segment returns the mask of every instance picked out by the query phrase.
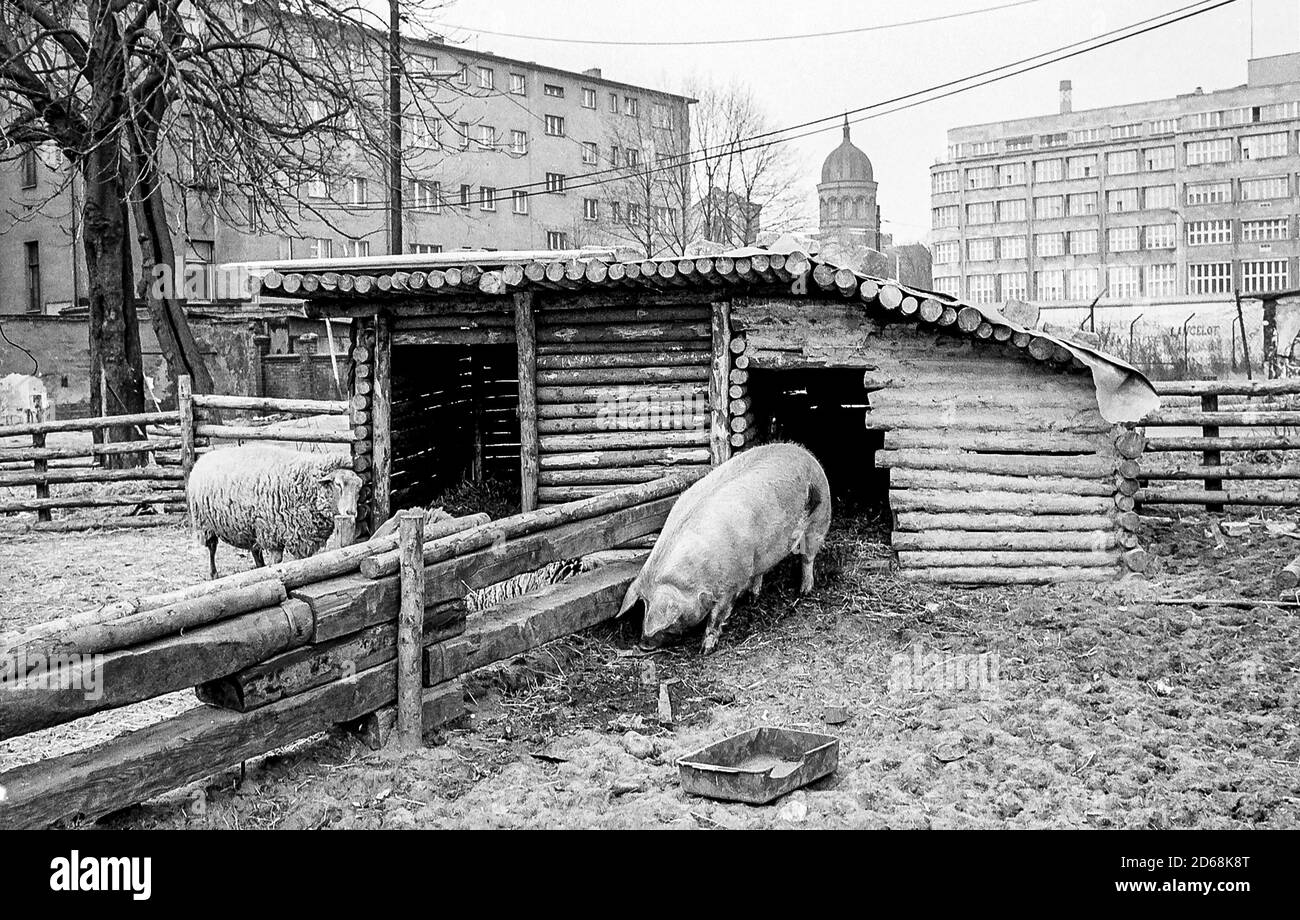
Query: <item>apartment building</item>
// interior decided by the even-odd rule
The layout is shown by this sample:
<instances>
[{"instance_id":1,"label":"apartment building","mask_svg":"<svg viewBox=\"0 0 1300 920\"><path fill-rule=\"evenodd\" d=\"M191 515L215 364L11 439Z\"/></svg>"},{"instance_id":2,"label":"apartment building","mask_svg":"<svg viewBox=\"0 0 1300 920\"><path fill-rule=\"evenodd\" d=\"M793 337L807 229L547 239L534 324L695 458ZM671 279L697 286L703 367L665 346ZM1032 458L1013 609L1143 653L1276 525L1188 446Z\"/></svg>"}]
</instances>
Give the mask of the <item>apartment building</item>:
<instances>
[{"instance_id":1,"label":"apartment building","mask_svg":"<svg viewBox=\"0 0 1300 920\"><path fill-rule=\"evenodd\" d=\"M628 245L656 250L668 244L688 187L651 195L644 180L621 178L690 150L688 97L604 78L599 68L575 72L438 42L408 41L405 67L428 78L418 81L425 97L408 100L404 142L406 149L403 219L404 250L414 253L471 248L510 249L563 249L591 245ZM224 296L212 267L221 263L272 259L378 255L389 252L386 180L382 165L359 157L341 159L333 170L305 183L286 205L293 224L280 232L257 231L210 208L198 194L172 213L186 213L188 226L175 231L198 302ZM44 148L29 151L17 162L0 163L0 313L57 313L85 295L84 268L78 241L77 188L60 153ZM602 170L599 185L582 176Z\"/></svg>"},{"instance_id":2,"label":"apartment building","mask_svg":"<svg viewBox=\"0 0 1300 920\"><path fill-rule=\"evenodd\" d=\"M1196 91L1173 98L1073 112L1069 80L1061 83L1061 107L1057 114L951 129L947 158L931 167L934 280L936 288L983 304L1023 298L1050 307L1102 306L1231 301L1235 296L1300 287L1298 212L1300 208L1300 53L1250 60L1245 85L1213 92Z\"/></svg>"}]
</instances>

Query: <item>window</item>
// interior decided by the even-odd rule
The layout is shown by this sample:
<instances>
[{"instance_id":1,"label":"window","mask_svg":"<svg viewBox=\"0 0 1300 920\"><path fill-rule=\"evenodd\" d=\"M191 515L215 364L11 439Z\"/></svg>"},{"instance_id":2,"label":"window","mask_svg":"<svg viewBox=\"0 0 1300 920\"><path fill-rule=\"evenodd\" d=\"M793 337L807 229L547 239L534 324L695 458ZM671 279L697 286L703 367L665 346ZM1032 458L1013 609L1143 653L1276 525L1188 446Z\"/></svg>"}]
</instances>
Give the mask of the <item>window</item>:
<instances>
[{"instance_id":1,"label":"window","mask_svg":"<svg viewBox=\"0 0 1300 920\"><path fill-rule=\"evenodd\" d=\"M1170 118L1168 119L1161 119L1150 122L1149 129L1149 134L1172 134L1176 132L1177 126L1177 119Z\"/></svg>"},{"instance_id":2,"label":"window","mask_svg":"<svg viewBox=\"0 0 1300 920\"><path fill-rule=\"evenodd\" d=\"M496 130L494 126L482 124L478 126L478 142L481 147L488 149L495 149L496 145Z\"/></svg>"},{"instance_id":3,"label":"window","mask_svg":"<svg viewBox=\"0 0 1300 920\"><path fill-rule=\"evenodd\" d=\"M1143 207L1148 210L1157 209L1171 209L1175 208L1176 192L1176 187L1172 185L1165 186L1150 186L1143 189Z\"/></svg>"},{"instance_id":4,"label":"window","mask_svg":"<svg viewBox=\"0 0 1300 920\"><path fill-rule=\"evenodd\" d=\"M329 198L329 191L328 180L324 177L318 177L309 181L308 186L308 196L314 198Z\"/></svg>"},{"instance_id":5,"label":"window","mask_svg":"<svg viewBox=\"0 0 1300 920\"><path fill-rule=\"evenodd\" d=\"M1228 138L1218 138L1214 139L1189 142L1185 143L1188 166L1200 165L1212 163L1227 162L1232 159L1232 140Z\"/></svg>"},{"instance_id":6,"label":"window","mask_svg":"<svg viewBox=\"0 0 1300 920\"><path fill-rule=\"evenodd\" d=\"M1111 130L1111 134L1112 138L1119 139L1136 137L1141 134L1141 123L1134 123L1132 124L1114 126Z\"/></svg>"},{"instance_id":7,"label":"window","mask_svg":"<svg viewBox=\"0 0 1300 920\"><path fill-rule=\"evenodd\" d=\"M997 204L998 221L1003 222L1022 221L1026 219L1026 203L1024 199L1001 200Z\"/></svg>"},{"instance_id":8,"label":"window","mask_svg":"<svg viewBox=\"0 0 1300 920\"><path fill-rule=\"evenodd\" d=\"M1001 164L998 168L998 185L1003 186L1018 186L1026 184L1026 165L1022 163Z\"/></svg>"},{"instance_id":9,"label":"window","mask_svg":"<svg viewBox=\"0 0 1300 920\"><path fill-rule=\"evenodd\" d=\"M1256 179L1241 179L1241 201L1265 200L1289 197L1288 176L1280 176ZM1230 184L1224 183L1228 187L1230 195Z\"/></svg>"},{"instance_id":10,"label":"window","mask_svg":"<svg viewBox=\"0 0 1300 920\"><path fill-rule=\"evenodd\" d=\"M527 80L524 74L511 72L510 77L510 93L517 95L526 95L527 91Z\"/></svg>"},{"instance_id":11,"label":"window","mask_svg":"<svg viewBox=\"0 0 1300 920\"><path fill-rule=\"evenodd\" d=\"M654 103L652 106L652 125L656 128L671 131L673 127L670 107L661 103ZM592 107L594 108L594 98Z\"/></svg>"},{"instance_id":12,"label":"window","mask_svg":"<svg viewBox=\"0 0 1300 920\"><path fill-rule=\"evenodd\" d=\"M629 224L639 224L641 216L641 207L639 203L628 202L626 209L627 220Z\"/></svg>"},{"instance_id":13,"label":"window","mask_svg":"<svg viewBox=\"0 0 1300 920\"><path fill-rule=\"evenodd\" d=\"M581 107L589 109L596 109L597 101L596 91L591 88L584 87L581 91Z\"/></svg>"},{"instance_id":14,"label":"window","mask_svg":"<svg viewBox=\"0 0 1300 920\"><path fill-rule=\"evenodd\" d=\"M1097 193L1093 192L1077 193L1068 195L1066 200L1068 216L1081 216L1097 214Z\"/></svg>"},{"instance_id":15,"label":"window","mask_svg":"<svg viewBox=\"0 0 1300 920\"><path fill-rule=\"evenodd\" d=\"M1099 238L1099 230L1073 230L1068 233L1068 250L1071 255L1093 254L1098 252Z\"/></svg>"},{"instance_id":16,"label":"window","mask_svg":"<svg viewBox=\"0 0 1300 920\"><path fill-rule=\"evenodd\" d=\"M1211 263L1192 263L1187 266L1188 276L1187 291L1188 295L1230 293L1232 286L1231 262L1213 262Z\"/></svg>"},{"instance_id":17,"label":"window","mask_svg":"<svg viewBox=\"0 0 1300 920\"><path fill-rule=\"evenodd\" d=\"M1060 196L1051 196L1034 198L1034 219L1048 219L1064 217L1064 198Z\"/></svg>"},{"instance_id":18,"label":"window","mask_svg":"<svg viewBox=\"0 0 1300 920\"><path fill-rule=\"evenodd\" d=\"M1034 161L1034 182L1042 182L1059 181L1064 177L1063 166L1063 161L1060 158Z\"/></svg>"},{"instance_id":19,"label":"window","mask_svg":"<svg viewBox=\"0 0 1300 920\"><path fill-rule=\"evenodd\" d=\"M1165 224L1161 225L1151 225L1144 228L1144 248L1150 250L1159 250L1174 249L1176 245L1176 229L1174 224Z\"/></svg>"},{"instance_id":20,"label":"window","mask_svg":"<svg viewBox=\"0 0 1300 920\"><path fill-rule=\"evenodd\" d=\"M1139 249L1139 227L1120 227L1118 228L1110 228L1107 232L1107 247L1109 252L1116 252L1135 251Z\"/></svg>"},{"instance_id":21,"label":"window","mask_svg":"<svg viewBox=\"0 0 1300 920\"><path fill-rule=\"evenodd\" d=\"M1212 220L1190 221L1186 223L1187 235L1187 242L1190 246L1227 243L1232 242L1232 220Z\"/></svg>"},{"instance_id":22,"label":"window","mask_svg":"<svg viewBox=\"0 0 1300 920\"><path fill-rule=\"evenodd\" d=\"M1022 259L1026 257L1027 249L1027 241L1025 236L1005 236L999 238L999 258L1004 259Z\"/></svg>"},{"instance_id":23,"label":"window","mask_svg":"<svg viewBox=\"0 0 1300 920\"><path fill-rule=\"evenodd\" d=\"M464 64L460 64L457 72L456 81L460 86L468 86L469 82L468 71L468 66Z\"/></svg>"},{"instance_id":24,"label":"window","mask_svg":"<svg viewBox=\"0 0 1300 920\"><path fill-rule=\"evenodd\" d=\"M1023 299L1027 297L1027 276L1025 272L1003 273L999 276L1002 298L1007 299Z\"/></svg>"},{"instance_id":25,"label":"window","mask_svg":"<svg viewBox=\"0 0 1300 920\"><path fill-rule=\"evenodd\" d=\"M564 98L565 93L562 86L551 84L544 84L543 90L545 96L557 98Z\"/></svg>"},{"instance_id":26,"label":"window","mask_svg":"<svg viewBox=\"0 0 1300 920\"><path fill-rule=\"evenodd\" d=\"M1128 150L1109 153L1106 156L1106 167L1108 175L1119 175L1135 173L1139 170L1139 158L1137 150Z\"/></svg>"},{"instance_id":27,"label":"window","mask_svg":"<svg viewBox=\"0 0 1300 920\"><path fill-rule=\"evenodd\" d=\"M981 274L969 276L967 280L967 296L971 303L978 304L989 304L996 301L996 280L995 275Z\"/></svg>"},{"instance_id":28,"label":"window","mask_svg":"<svg viewBox=\"0 0 1300 920\"><path fill-rule=\"evenodd\" d=\"M957 191L958 170L947 170L932 173L932 193L944 193Z\"/></svg>"},{"instance_id":29,"label":"window","mask_svg":"<svg viewBox=\"0 0 1300 920\"><path fill-rule=\"evenodd\" d=\"M980 224L993 223L995 220L995 207L993 202L980 202L967 205L967 224Z\"/></svg>"},{"instance_id":30,"label":"window","mask_svg":"<svg viewBox=\"0 0 1300 920\"><path fill-rule=\"evenodd\" d=\"M1175 148L1171 146L1164 146L1160 147L1143 149L1144 168L1148 171L1170 170L1175 168Z\"/></svg>"},{"instance_id":31,"label":"window","mask_svg":"<svg viewBox=\"0 0 1300 920\"><path fill-rule=\"evenodd\" d=\"M547 231L547 248L551 250L564 250L568 248L567 237L566 233L558 231Z\"/></svg>"},{"instance_id":32,"label":"window","mask_svg":"<svg viewBox=\"0 0 1300 920\"><path fill-rule=\"evenodd\" d=\"M349 184L350 198L350 203L355 206L365 205L368 200L368 183L366 178L362 177L352 177Z\"/></svg>"},{"instance_id":33,"label":"window","mask_svg":"<svg viewBox=\"0 0 1300 920\"><path fill-rule=\"evenodd\" d=\"M956 276L936 276L933 280L936 291L954 296L959 296L960 292L960 279Z\"/></svg>"},{"instance_id":34,"label":"window","mask_svg":"<svg viewBox=\"0 0 1300 920\"><path fill-rule=\"evenodd\" d=\"M1039 135L1039 145L1044 148L1059 147L1066 146L1069 142L1069 137L1068 133L1058 133L1043 135Z\"/></svg>"},{"instance_id":35,"label":"window","mask_svg":"<svg viewBox=\"0 0 1300 920\"><path fill-rule=\"evenodd\" d=\"M478 76L478 84L481 89L493 90L495 87L495 77L493 68L481 66L477 68Z\"/></svg>"},{"instance_id":36,"label":"window","mask_svg":"<svg viewBox=\"0 0 1300 920\"><path fill-rule=\"evenodd\" d=\"M1108 129L1105 127L1093 127L1071 131L1071 140L1075 143L1096 143L1106 140L1108 135Z\"/></svg>"},{"instance_id":37,"label":"window","mask_svg":"<svg viewBox=\"0 0 1300 920\"><path fill-rule=\"evenodd\" d=\"M37 147L28 145L22 152L20 159L21 187L25 189L31 189L36 187L38 182L37 161Z\"/></svg>"},{"instance_id":38,"label":"window","mask_svg":"<svg viewBox=\"0 0 1300 920\"><path fill-rule=\"evenodd\" d=\"M636 97L628 96L624 98L624 114L631 117L639 117L639 99Z\"/></svg>"},{"instance_id":39,"label":"window","mask_svg":"<svg viewBox=\"0 0 1300 920\"><path fill-rule=\"evenodd\" d=\"M282 260L289 260L293 258L293 242L292 238L282 236L277 238L277 259Z\"/></svg>"},{"instance_id":40,"label":"window","mask_svg":"<svg viewBox=\"0 0 1300 920\"><path fill-rule=\"evenodd\" d=\"M1065 249L1065 233L1055 233L1035 234L1035 255L1039 257L1048 257L1064 255Z\"/></svg>"},{"instance_id":41,"label":"window","mask_svg":"<svg viewBox=\"0 0 1300 920\"><path fill-rule=\"evenodd\" d=\"M39 314L43 312L43 298L41 284L41 274L39 241L24 242L25 262L26 312Z\"/></svg>"},{"instance_id":42,"label":"window","mask_svg":"<svg viewBox=\"0 0 1300 920\"><path fill-rule=\"evenodd\" d=\"M1232 182L1222 182L1187 184L1186 189L1186 203L1190 205L1228 202L1232 200Z\"/></svg>"},{"instance_id":43,"label":"window","mask_svg":"<svg viewBox=\"0 0 1300 920\"><path fill-rule=\"evenodd\" d=\"M328 238L313 238L309 240L309 257L315 259L327 259L332 257L333 253L333 240Z\"/></svg>"},{"instance_id":44,"label":"window","mask_svg":"<svg viewBox=\"0 0 1300 920\"><path fill-rule=\"evenodd\" d=\"M528 136L527 132L522 130L512 129L511 134L511 149L514 154L525 155L528 153Z\"/></svg>"},{"instance_id":45,"label":"window","mask_svg":"<svg viewBox=\"0 0 1300 920\"><path fill-rule=\"evenodd\" d=\"M412 180L411 185L408 207L419 210L428 210L436 212L440 209L440 183L435 181L421 180Z\"/></svg>"},{"instance_id":46,"label":"window","mask_svg":"<svg viewBox=\"0 0 1300 920\"><path fill-rule=\"evenodd\" d=\"M433 148L437 146L439 130L441 122L436 120L429 120L422 114L415 114L406 117L404 126L405 138L411 145L424 148Z\"/></svg>"},{"instance_id":47,"label":"window","mask_svg":"<svg viewBox=\"0 0 1300 920\"><path fill-rule=\"evenodd\" d=\"M1069 179L1078 179L1094 177L1098 174L1096 167L1097 159L1095 155L1075 156L1067 158L1067 174Z\"/></svg>"},{"instance_id":48,"label":"window","mask_svg":"<svg viewBox=\"0 0 1300 920\"><path fill-rule=\"evenodd\" d=\"M468 210L471 206L473 195L472 186L468 184L461 184L459 190L459 206L463 209Z\"/></svg>"},{"instance_id":49,"label":"window","mask_svg":"<svg viewBox=\"0 0 1300 920\"><path fill-rule=\"evenodd\" d=\"M996 174L994 168L990 166L971 168L966 169L967 189L982 189L995 187L996 181Z\"/></svg>"},{"instance_id":50,"label":"window","mask_svg":"<svg viewBox=\"0 0 1300 920\"><path fill-rule=\"evenodd\" d=\"M408 251L412 254L432 254L441 253L443 249L442 245L438 244L419 243L413 242L408 245Z\"/></svg>"},{"instance_id":51,"label":"window","mask_svg":"<svg viewBox=\"0 0 1300 920\"><path fill-rule=\"evenodd\" d=\"M1129 299L1140 297L1141 291L1141 270L1139 266L1124 266L1110 266L1107 270L1107 290L1112 297Z\"/></svg>"},{"instance_id":52,"label":"window","mask_svg":"<svg viewBox=\"0 0 1300 920\"><path fill-rule=\"evenodd\" d=\"M1067 297L1071 300L1089 300L1095 298L1098 292L1098 271L1094 268L1077 268L1068 270L1066 274Z\"/></svg>"},{"instance_id":53,"label":"window","mask_svg":"<svg viewBox=\"0 0 1300 920\"><path fill-rule=\"evenodd\" d=\"M358 258L370 256L370 241L358 239L346 239L342 241L343 256Z\"/></svg>"},{"instance_id":54,"label":"window","mask_svg":"<svg viewBox=\"0 0 1300 920\"><path fill-rule=\"evenodd\" d=\"M932 208L932 224L934 228L953 227L957 227L959 220L959 207L954 205Z\"/></svg>"},{"instance_id":55,"label":"window","mask_svg":"<svg viewBox=\"0 0 1300 920\"><path fill-rule=\"evenodd\" d=\"M944 241L934 243L932 249L934 263L939 264L950 264L959 262L960 250L958 241Z\"/></svg>"},{"instance_id":56,"label":"window","mask_svg":"<svg viewBox=\"0 0 1300 920\"><path fill-rule=\"evenodd\" d=\"M1288 288L1289 282L1288 260L1242 261L1242 269L1241 285L1243 293L1253 293L1269 291L1280 291Z\"/></svg>"},{"instance_id":57,"label":"window","mask_svg":"<svg viewBox=\"0 0 1300 920\"><path fill-rule=\"evenodd\" d=\"M470 142L470 127L468 122L458 122L459 145L461 149L468 149Z\"/></svg>"},{"instance_id":58,"label":"window","mask_svg":"<svg viewBox=\"0 0 1300 920\"><path fill-rule=\"evenodd\" d=\"M1173 297L1176 293L1176 264L1151 264L1144 267L1146 297Z\"/></svg>"},{"instance_id":59,"label":"window","mask_svg":"<svg viewBox=\"0 0 1300 920\"><path fill-rule=\"evenodd\" d=\"M1287 156L1288 138L1286 131L1273 133L1247 136L1242 137L1240 141L1241 149L1241 159L1246 160L1254 160Z\"/></svg>"},{"instance_id":60,"label":"window","mask_svg":"<svg viewBox=\"0 0 1300 920\"><path fill-rule=\"evenodd\" d=\"M1116 190L1107 192L1107 210L1111 213L1121 213L1139 210L1139 189L1129 188Z\"/></svg>"},{"instance_id":61,"label":"window","mask_svg":"<svg viewBox=\"0 0 1300 920\"><path fill-rule=\"evenodd\" d=\"M611 145L610 160L610 165L617 167L620 162L620 148L616 145Z\"/></svg>"},{"instance_id":62,"label":"window","mask_svg":"<svg viewBox=\"0 0 1300 920\"><path fill-rule=\"evenodd\" d=\"M620 223L622 219L622 204L618 201L609 201L611 218L614 223Z\"/></svg>"},{"instance_id":63,"label":"window","mask_svg":"<svg viewBox=\"0 0 1300 920\"><path fill-rule=\"evenodd\" d=\"M1241 224L1241 242L1250 242L1285 239L1289 238L1289 219L1284 217L1279 219L1253 220L1243 220Z\"/></svg>"},{"instance_id":64,"label":"window","mask_svg":"<svg viewBox=\"0 0 1300 920\"><path fill-rule=\"evenodd\" d=\"M599 213L598 208L598 200L593 198L583 198L583 214L584 220L590 221L594 221L598 220Z\"/></svg>"},{"instance_id":65,"label":"window","mask_svg":"<svg viewBox=\"0 0 1300 920\"><path fill-rule=\"evenodd\" d=\"M640 151L634 148L626 148L624 151L624 165L628 167L638 167L640 163L639 155Z\"/></svg>"},{"instance_id":66,"label":"window","mask_svg":"<svg viewBox=\"0 0 1300 920\"><path fill-rule=\"evenodd\" d=\"M494 187L480 186L480 208L484 211L496 211L496 201L497 189Z\"/></svg>"},{"instance_id":67,"label":"window","mask_svg":"<svg viewBox=\"0 0 1300 920\"><path fill-rule=\"evenodd\" d=\"M1063 299L1064 293L1064 272L1060 270L1040 271L1034 273L1034 280L1037 299L1044 301L1058 301Z\"/></svg>"},{"instance_id":68,"label":"window","mask_svg":"<svg viewBox=\"0 0 1300 920\"><path fill-rule=\"evenodd\" d=\"M549 172L545 174L545 188L548 193L563 193L565 189L565 176L562 174Z\"/></svg>"},{"instance_id":69,"label":"window","mask_svg":"<svg viewBox=\"0 0 1300 920\"><path fill-rule=\"evenodd\" d=\"M596 165L598 161L598 150L596 142L582 142L582 163L588 165Z\"/></svg>"},{"instance_id":70,"label":"window","mask_svg":"<svg viewBox=\"0 0 1300 920\"><path fill-rule=\"evenodd\" d=\"M548 114L545 117L545 133L550 136L557 136L561 137L565 135L565 122L562 116Z\"/></svg>"},{"instance_id":71,"label":"window","mask_svg":"<svg viewBox=\"0 0 1300 920\"><path fill-rule=\"evenodd\" d=\"M995 249L995 240L992 238L971 239L967 243L967 258L972 261L991 261L996 258Z\"/></svg>"},{"instance_id":72,"label":"window","mask_svg":"<svg viewBox=\"0 0 1300 920\"><path fill-rule=\"evenodd\" d=\"M619 113L619 97L617 93L611 92L608 96L609 109L610 113L615 114Z\"/></svg>"},{"instance_id":73,"label":"window","mask_svg":"<svg viewBox=\"0 0 1300 920\"><path fill-rule=\"evenodd\" d=\"M528 193L521 190L512 190L513 213L520 215L526 215L528 212Z\"/></svg>"}]
</instances>

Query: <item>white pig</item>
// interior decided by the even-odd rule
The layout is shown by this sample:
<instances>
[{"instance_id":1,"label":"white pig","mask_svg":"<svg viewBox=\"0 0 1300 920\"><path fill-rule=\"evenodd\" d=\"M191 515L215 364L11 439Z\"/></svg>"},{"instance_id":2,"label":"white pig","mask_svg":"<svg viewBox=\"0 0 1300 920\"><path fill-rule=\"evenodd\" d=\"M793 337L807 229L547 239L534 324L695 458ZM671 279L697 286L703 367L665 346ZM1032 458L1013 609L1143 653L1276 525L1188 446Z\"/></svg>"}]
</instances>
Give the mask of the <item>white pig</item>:
<instances>
[{"instance_id":1,"label":"white pig","mask_svg":"<svg viewBox=\"0 0 1300 920\"><path fill-rule=\"evenodd\" d=\"M685 491L675 504L644 567L626 592L620 617L640 603L644 605L643 646L656 647L668 637L678 637L708 618L703 647L705 655L716 649L722 629L738 596L747 590L755 597L759 594L765 573L791 553L802 556L801 594L810 592L814 585L814 561L829 529L832 508L828 482L821 465L809 451L795 444L779 443L752 448L723 463Z\"/></svg>"}]
</instances>

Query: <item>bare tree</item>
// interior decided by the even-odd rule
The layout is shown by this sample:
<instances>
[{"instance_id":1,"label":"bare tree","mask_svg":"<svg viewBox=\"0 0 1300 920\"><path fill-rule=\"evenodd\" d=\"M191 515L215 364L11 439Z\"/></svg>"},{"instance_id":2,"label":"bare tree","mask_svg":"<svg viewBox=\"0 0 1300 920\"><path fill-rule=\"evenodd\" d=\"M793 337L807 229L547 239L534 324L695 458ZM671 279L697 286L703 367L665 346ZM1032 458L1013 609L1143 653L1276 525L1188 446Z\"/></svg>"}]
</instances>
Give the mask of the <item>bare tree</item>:
<instances>
[{"instance_id":1,"label":"bare tree","mask_svg":"<svg viewBox=\"0 0 1300 920\"><path fill-rule=\"evenodd\" d=\"M673 124L673 111L665 107L648 113L640 112L617 119L607 137L607 145L600 149L601 169L617 168L616 177L586 193L603 197L598 223L607 238L634 247L650 258L667 252L680 253L693 238L695 229L691 217L691 178L683 150L690 139L686 124Z\"/></svg>"}]
</instances>

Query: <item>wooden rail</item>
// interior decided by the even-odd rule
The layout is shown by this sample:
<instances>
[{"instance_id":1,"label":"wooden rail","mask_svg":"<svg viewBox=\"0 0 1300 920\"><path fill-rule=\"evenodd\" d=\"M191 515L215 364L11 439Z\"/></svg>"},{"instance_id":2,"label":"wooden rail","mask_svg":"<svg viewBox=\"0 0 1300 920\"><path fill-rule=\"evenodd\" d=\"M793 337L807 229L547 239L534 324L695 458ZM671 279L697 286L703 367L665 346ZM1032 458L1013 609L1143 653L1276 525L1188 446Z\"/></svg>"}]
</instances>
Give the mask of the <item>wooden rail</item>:
<instances>
[{"instance_id":1,"label":"wooden rail","mask_svg":"<svg viewBox=\"0 0 1300 920\"><path fill-rule=\"evenodd\" d=\"M1292 481L1300 477L1300 454L1287 453L1300 450L1300 378L1250 381L1158 381L1153 385L1162 397L1199 399L1199 405L1168 405L1148 415L1141 423L1147 438L1136 501L1149 505L1178 504L1204 505L1208 511L1219 512L1230 506L1300 506L1300 491ZM1196 434L1169 433L1170 428L1196 428ZM1263 453L1283 452L1283 457L1259 457ZM1199 464L1183 459L1199 453ZM1244 428L1248 433L1223 431ZM1200 490L1191 484L1200 481Z\"/></svg>"}]
</instances>

